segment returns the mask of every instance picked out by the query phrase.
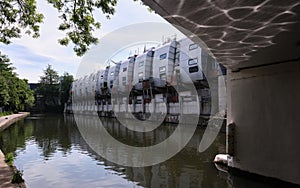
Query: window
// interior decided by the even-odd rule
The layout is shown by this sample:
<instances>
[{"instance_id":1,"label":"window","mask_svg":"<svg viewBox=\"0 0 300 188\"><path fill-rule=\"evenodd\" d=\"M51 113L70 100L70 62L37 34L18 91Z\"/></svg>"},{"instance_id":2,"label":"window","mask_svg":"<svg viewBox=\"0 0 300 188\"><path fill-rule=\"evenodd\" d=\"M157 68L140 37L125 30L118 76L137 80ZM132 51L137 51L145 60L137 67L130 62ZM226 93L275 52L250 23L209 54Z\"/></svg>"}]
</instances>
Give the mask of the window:
<instances>
[{"instance_id":1,"label":"window","mask_svg":"<svg viewBox=\"0 0 300 188\"><path fill-rule=\"evenodd\" d=\"M141 73L138 73L138 76L139 80L143 80L143 72L139 72Z\"/></svg>"},{"instance_id":2,"label":"window","mask_svg":"<svg viewBox=\"0 0 300 188\"><path fill-rule=\"evenodd\" d=\"M196 58L192 59L189 59L188 61L188 65L194 65L198 63L198 59Z\"/></svg>"},{"instance_id":3,"label":"window","mask_svg":"<svg viewBox=\"0 0 300 188\"><path fill-rule=\"evenodd\" d=\"M127 71L127 67L125 67L124 69L123 67L123 72Z\"/></svg>"},{"instance_id":4,"label":"window","mask_svg":"<svg viewBox=\"0 0 300 188\"><path fill-rule=\"evenodd\" d=\"M162 80L166 80L166 73L162 73L161 75L160 73L160 79Z\"/></svg>"},{"instance_id":5,"label":"window","mask_svg":"<svg viewBox=\"0 0 300 188\"><path fill-rule=\"evenodd\" d=\"M144 65L144 61L140 61L142 62L139 62L139 67L145 66Z\"/></svg>"},{"instance_id":6,"label":"window","mask_svg":"<svg viewBox=\"0 0 300 188\"><path fill-rule=\"evenodd\" d=\"M122 77L122 84L125 85L126 85L126 77Z\"/></svg>"},{"instance_id":7,"label":"window","mask_svg":"<svg viewBox=\"0 0 300 188\"><path fill-rule=\"evenodd\" d=\"M194 43L195 44L190 44L189 46L189 50L193 50L199 47L198 46L198 45Z\"/></svg>"},{"instance_id":8,"label":"window","mask_svg":"<svg viewBox=\"0 0 300 188\"><path fill-rule=\"evenodd\" d=\"M200 71L199 70L198 66L194 66L189 68L189 73L192 73Z\"/></svg>"},{"instance_id":9,"label":"window","mask_svg":"<svg viewBox=\"0 0 300 188\"><path fill-rule=\"evenodd\" d=\"M159 70L160 73L165 73L166 71L166 66L162 66L164 67L160 67Z\"/></svg>"},{"instance_id":10,"label":"window","mask_svg":"<svg viewBox=\"0 0 300 188\"><path fill-rule=\"evenodd\" d=\"M113 80L110 80L110 88L114 87L113 86Z\"/></svg>"},{"instance_id":11,"label":"window","mask_svg":"<svg viewBox=\"0 0 300 188\"><path fill-rule=\"evenodd\" d=\"M167 55L166 53L160 55L160 60L166 59Z\"/></svg>"}]
</instances>

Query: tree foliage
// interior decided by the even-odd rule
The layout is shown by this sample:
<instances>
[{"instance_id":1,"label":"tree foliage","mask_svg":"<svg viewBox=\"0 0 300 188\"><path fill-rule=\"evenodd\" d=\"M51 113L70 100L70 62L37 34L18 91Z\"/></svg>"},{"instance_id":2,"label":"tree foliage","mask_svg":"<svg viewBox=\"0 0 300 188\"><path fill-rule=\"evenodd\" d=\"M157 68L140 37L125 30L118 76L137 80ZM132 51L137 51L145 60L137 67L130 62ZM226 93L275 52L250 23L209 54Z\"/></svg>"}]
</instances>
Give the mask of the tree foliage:
<instances>
[{"instance_id":1,"label":"tree foliage","mask_svg":"<svg viewBox=\"0 0 300 188\"><path fill-rule=\"evenodd\" d=\"M46 69L42 72L44 72L44 75L40 77L40 83L43 84L50 84L48 85L58 84L59 79L59 75L58 75L57 71L54 70L51 65L48 64Z\"/></svg>"},{"instance_id":2,"label":"tree foliage","mask_svg":"<svg viewBox=\"0 0 300 188\"><path fill-rule=\"evenodd\" d=\"M58 41L62 45L68 45L71 40L74 45L74 50L79 57L87 51L89 46L98 42L98 39L93 35L93 31L100 28L100 23L95 18L94 14L96 10L101 10L102 14L106 15L108 19L114 13L117 0L47 0L59 13L59 17L61 20L58 29L66 32L66 36ZM35 37L39 36L40 23L42 23L44 18L43 14L37 12L36 0L2 0L0 3L0 43L9 44L12 38L21 38L21 29L25 29L25 33Z\"/></svg>"},{"instance_id":3,"label":"tree foliage","mask_svg":"<svg viewBox=\"0 0 300 188\"><path fill-rule=\"evenodd\" d=\"M43 15L36 12L37 7L36 6L36 0L2 0L0 3L0 42L7 44L11 43L11 38L19 38L21 35L21 29L25 29L25 33L33 36L34 37L39 37L39 23L41 23L43 19Z\"/></svg>"},{"instance_id":4,"label":"tree foliage","mask_svg":"<svg viewBox=\"0 0 300 188\"><path fill-rule=\"evenodd\" d=\"M36 95L40 95L43 99L44 104L48 109L46 110L53 110L55 111L60 110L64 107L64 103L69 99L69 93L71 85L74 80L73 76L68 73L64 73L64 75L60 77L57 72L53 69L51 65L48 65L44 71L43 75L40 78L40 83L39 87L35 90Z\"/></svg>"},{"instance_id":5,"label":"tree foliage","mask_svg":"<svg viewBox=\"0 0 300 188\"><path fill-rule=\"evenodd\" d=\"M20 79L17 77L16 73L13 72L14 68L11 65L7 56L1 54L1 51L0 54L0 107L4 107L5 110L15 112L24 110L27 105L28 107L32 106L34 102L34 98L33 93L30 89L26 80Z\"/></svg>"},{"instance_id":6,"label":"tree foliage","mask_svg":"<svg viewBox=\"0 0 300 188\"><path fill-rule=\"evenodd\" d=\"M72 83L74 80L73 76L68 73L64 73L64 75L62 77L60 87L60 96L61 104L64 105L68 100L70 96L70 90Z\"/></svg>"},{"instance_id":7,"label":"tree foliage","mask_svg":"<svg viewBox=\"0 0 300 188\"><path fill-rule=\"evenodd\" d=\"M96 44L99 40L95 37L94 37L92 32L96 29L99 29L101 25L96 19L95 21L94 13L96 9L101 9L102 13L109 17L114 14L115 10L114 8L117 3L117 0L76 0L72 1L66 0L48 0L48 2L52 4L54 8L56 8L60 14L59 18L63 21L59 26L59 30L66 31L66 37L58 40L61 45L68 45L70 40L75 44L74 48L73 48L77 55L81 56L88 50L88 46L92 44Z\"/></svg>"},{"instance_id":8,"label":"tree foliage","mask_svg":"<svg viewBox=\"0 0 300 188\"><path fill-rule=\"evenodd\" d=\"M59 101L58 103L59 84L58 86L59 77L58 72L53 69L51 65L48 64L47 68L43 71L44 73L44 75L40 76L40 84L38 88L36 89L35 93L38 95L42 95L42 96L44 99L45 104L49 106L53 106L58 105Z\"/></svg>"}]
</instances>

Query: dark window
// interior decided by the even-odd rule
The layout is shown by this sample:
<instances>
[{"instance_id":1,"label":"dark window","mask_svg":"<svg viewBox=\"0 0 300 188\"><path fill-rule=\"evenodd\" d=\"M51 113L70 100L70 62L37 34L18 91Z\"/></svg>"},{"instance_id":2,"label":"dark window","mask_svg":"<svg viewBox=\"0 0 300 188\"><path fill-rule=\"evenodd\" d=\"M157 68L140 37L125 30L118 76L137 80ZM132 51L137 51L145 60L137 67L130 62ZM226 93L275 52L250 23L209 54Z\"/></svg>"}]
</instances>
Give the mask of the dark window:
<instances>
[{"instance_id":1,"label":"dark window","mask_svg":"<svg viewBox=\"0 0 300 188\"><path fill-rule=\"evenodd\" d=\"M139 67L145 66L144 65L144 61L140 61L142 62L139 62Z\"/></svg>"},{"instance_id":2,"label":"dark window","mask_svg":"<svg viewBox=\"0 0 300 188\"><path fill-rule=\"evenodd\" d=\"M189 68L189 73L192 73L200 71L199 70L198 66L194 66Z\"/></svg>"},{"instance_id":3,"label":"dark window","mask_svg":"<svg viewBox=\"0 0 300 188\"><path fill-rule=\"evenodd\" d=\"M189 50L193 50L199 47L198 46L198 45L194 43L195 44L190 44L189 46Z\"/></svg>"},{"instance_id":4,"label":"dark window","mask_svg":"<svg viewBox=\"0 0 300 188\"><path fill-rule=\"evenodd\" d=\"M167 55L166 53L160 55L160 60L166 59Z\"/></svg>"},{"instance_id":5,"label":"dark window","mask_svg":"<svg viewBox=\"0 0 300 188\"><path fill-rule=\"evenodd\" d=\"M125 67L124 69L123 67L123 72L127 71L127 67Z\"/></svg>"}]
</instances>

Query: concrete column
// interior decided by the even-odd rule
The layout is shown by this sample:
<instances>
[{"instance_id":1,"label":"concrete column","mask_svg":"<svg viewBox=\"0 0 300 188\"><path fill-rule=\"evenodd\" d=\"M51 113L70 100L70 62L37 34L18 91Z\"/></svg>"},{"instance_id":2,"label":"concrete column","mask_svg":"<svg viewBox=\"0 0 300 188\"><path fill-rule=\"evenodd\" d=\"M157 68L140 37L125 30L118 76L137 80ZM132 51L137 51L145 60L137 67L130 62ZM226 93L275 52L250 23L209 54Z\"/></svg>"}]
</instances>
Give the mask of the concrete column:
<instances>
[{"instance_id":1,"label":"concrete column","mask_svg":"<svg viewBox=\"0 0 300 188\"><path fill-rule=\"evenodd\" d=\"M261 175L275 178L293 183L300 184L300 149L299 145L300 141L300 61L296 62L287 62L274 65L264 66L241 70L238 72L229 72L227 85L228 103L228 124L232 123L235 125L233 137L234 141L234 151L229 161L229 166L235 168L245 171Z\"/></svg>"}]
</instances>

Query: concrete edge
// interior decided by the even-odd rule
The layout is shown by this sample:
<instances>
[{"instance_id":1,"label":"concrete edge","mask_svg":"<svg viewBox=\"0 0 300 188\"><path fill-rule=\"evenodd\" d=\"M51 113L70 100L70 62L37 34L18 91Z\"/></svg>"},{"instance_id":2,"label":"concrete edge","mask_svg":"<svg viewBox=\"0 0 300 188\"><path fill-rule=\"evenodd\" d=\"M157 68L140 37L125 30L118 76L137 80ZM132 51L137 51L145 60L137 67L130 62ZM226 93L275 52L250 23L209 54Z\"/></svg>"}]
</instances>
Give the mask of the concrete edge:
<instances>
[{"instance_id":1,"label":"concrete edge","mask_svg":"<svg viewBox=\"0 0 300 188\"><path fill-rule=\"evenodd\" d=\"M15 184L11 183L11 182L13 175L13 171L14 173L17 169L16 166L14 166L10 167L4 160L5 160L5 156L1 150L0 148L0 162L1 170L3 170L3 172L1 174L1 178L4 178L0 180L0 187L19 188L26 188L25 182L19 184ZM30 113L26 112L19 112L21 113L9 115L0 117L0 132L11 125L17 121L26 117L30 115Z\"/></svg>"},{"instance_id":2,"label":"concrete edge","mask_svg":"<svg viewBox=\"0 0 300 188\"><path fill-rule=\"evenodd\" d=\"M235 176L244 178L249 179L263 183L265 183L268 185L276 187L283 187L296 188L300 188L300 185L299 185L279 179L258 174L249 172L236 168L232 167L228 165L229 161L230 155L226 154L217 154L215 157L213 162L214 162L217 169L217 170L228 173Z\"/></svg>"},{"instance_id":3,"label":"concrete edge","mask_svg":"<svg viewBox=\"0 0 300 188\"><path fill-rule=\"evenodd\" d=\"M8 165L5 161L5 157L2 151L0 149L0 162L1 172L0 187L6 188L4 187L11 188L26 188L25 182L17 184L10 183L13 177L13 173L17 171L17 168L13 165L12 167Z\"/></svg>"},{"instance_id":4,"label":"concrete edge","mask_svg":"<svg viewBox=\"0 0 300 188\"><path fill-rule=\"evenodd\" d=\"M19 112L18 114L14 114L0 117L0 131L1 131L8 127L17 121L30 115L30 113L28 112Z\"/></svg>"}]
</instances>

